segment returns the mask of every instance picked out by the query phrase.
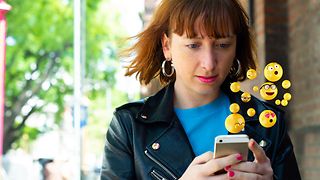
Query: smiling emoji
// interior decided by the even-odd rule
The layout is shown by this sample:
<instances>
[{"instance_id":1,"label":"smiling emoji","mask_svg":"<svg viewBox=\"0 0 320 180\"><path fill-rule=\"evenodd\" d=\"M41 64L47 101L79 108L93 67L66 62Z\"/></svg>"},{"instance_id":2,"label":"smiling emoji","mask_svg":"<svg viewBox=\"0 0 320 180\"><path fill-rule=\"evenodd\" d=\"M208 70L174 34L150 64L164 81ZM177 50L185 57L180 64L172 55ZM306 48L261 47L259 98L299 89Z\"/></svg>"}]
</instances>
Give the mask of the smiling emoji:
<instances>
[{"instance_id":1,"label":"smiling emoji","mask_svg":"<svg viewBox=\"0 0 320 180\"><path fill-rule=\"evenodd\" d=\"M262 111L259 117L259 121L262 126L268 128L273 127L277 120L277 117L275 113L273 111L269 110L265 110L263 111Z\"/></svg>"},{"instance_id":2,"label":"smiling emoji","mask_svg":"<svg viewBox=\"0 0 320 180\"><path fill-rule=\"evenodd\" d=\"M274 82L278 81L282 76L283 74L283 70L280 64L273 62L265 66L264 73L265 78L269 81Z\"/></svg>"},{"instance_id":3,"label":"smiling emoji","mask_svg":"<svg viewBox=\"0 0 320 180\"><path fill-rule=\"evenodd\" d=\"M262 98L266 100L270 100L274 99L277 95L278 94L278 90L275 84L270 82L265 82L267 83L263 83L260 88L260 94Z\"/></svg>"},{"instance_id":4,"label":"smiling emoji","mask_svg":"<svg viewBox=\"0 0 320 180\"><path fill-rule=\"evenodd\" d=\"M238 133L243 130L245 125L245 121L242 115L237 113L233 114L231 114L226 118L225 125L226 129L231 133Z\"/></svg>"}]
</instances>

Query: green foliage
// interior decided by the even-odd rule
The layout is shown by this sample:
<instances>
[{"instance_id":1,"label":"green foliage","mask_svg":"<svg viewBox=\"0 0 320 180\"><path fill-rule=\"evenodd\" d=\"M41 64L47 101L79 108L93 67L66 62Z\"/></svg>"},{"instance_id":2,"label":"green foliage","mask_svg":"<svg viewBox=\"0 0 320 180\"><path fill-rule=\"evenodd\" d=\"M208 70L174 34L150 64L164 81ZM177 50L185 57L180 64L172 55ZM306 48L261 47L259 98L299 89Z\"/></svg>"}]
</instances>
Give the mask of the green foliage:
<instances>
[{"instance_id":1,"label":"green foliage","mask_svg":"<svg viewBox=\"0 0 320 180\"><path fill-rule=\"evenodd\" d=\"M24 126L21 130L20 134L21 133L22 134L21 137L23 137L19 139L13 143L13 147L18 148L18 147L29 150L31 148L30 146L31 144L29 143L36 139L41 132L39 129L26 126Z\"/></svg>"},{"instance_id":2,"label":"green foliage","mask_svg":"<svg viewBox=\"0 0 320 180\"><path fill-rule=\"evenodd\" d=\"M44 110L47 105L55 104L58 108L54 113L55 121L58 125L62 118L62 114L66 106L65 97L73 94L73 4L68 0L35 0L31 1L11 0L6 1L13 7L11 11L7 13L8 28L7 33L8 39L6 72L5 123L4 134L5 132L4 152L10 148L12 143L16 142L21 137L28 137L29 140L35 139L37 135L40 131L36 131L31 128L26 126L26 122L35 113L49 114ZM91 87L96 83L106 82L110 88L114 85L115 81L114 75L116 71L116 67L119 67L116 55L118 48L123 46L120 40L124 32L117 30L121 27L118 23L119 16L117 12L108 13L101 8L101 4L106 4L109 0L86 0L86 46L85 79L93 80L94 83L89 83L86 85L95 90L87 94L93 97L94 92L101 95L95 97L101 97L105 90L102 88L95 89Z\"/></svg>"}]
</instances>

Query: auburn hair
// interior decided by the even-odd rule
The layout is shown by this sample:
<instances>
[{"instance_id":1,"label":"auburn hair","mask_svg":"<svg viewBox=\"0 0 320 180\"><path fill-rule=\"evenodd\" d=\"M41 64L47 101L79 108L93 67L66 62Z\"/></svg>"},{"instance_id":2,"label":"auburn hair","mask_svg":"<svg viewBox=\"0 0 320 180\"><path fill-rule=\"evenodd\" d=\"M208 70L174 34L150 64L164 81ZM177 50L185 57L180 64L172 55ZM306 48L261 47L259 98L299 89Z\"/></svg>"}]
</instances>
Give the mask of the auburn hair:
<instances>
[{"instance_id":1,"label":"auburn hair","mask_svg":"<svg viewBox=\"0 0 320 180\"><path fill-rule=\"evenodd\" d=\"M126 56L133 56L133 59L127 68L126 76L136 75L141 84L148 84L154 78L159 78L162 84L166 84L171 81L175 80L175 76L169 77L164 76L161 72L161 65L165 58L162 49L161 39L164 34L170 35L172 32L182 36L185 32L188 38L193 38L197 36L194 28L196 20L200 22L209 37L216 38L221 38L230 36L230 34L235 34L237 37L236 58L240 61L241 70L237 70L239 65L235 59L228 77L228 81L242 81L245 79L247 70L252 69L256 69L256 50L249 24L249 18L242 6L237 0L162 0L156 9L148 26L143 31L132 38L136 41L132 46L124 51Z\"/></svg>"}]
</instances>

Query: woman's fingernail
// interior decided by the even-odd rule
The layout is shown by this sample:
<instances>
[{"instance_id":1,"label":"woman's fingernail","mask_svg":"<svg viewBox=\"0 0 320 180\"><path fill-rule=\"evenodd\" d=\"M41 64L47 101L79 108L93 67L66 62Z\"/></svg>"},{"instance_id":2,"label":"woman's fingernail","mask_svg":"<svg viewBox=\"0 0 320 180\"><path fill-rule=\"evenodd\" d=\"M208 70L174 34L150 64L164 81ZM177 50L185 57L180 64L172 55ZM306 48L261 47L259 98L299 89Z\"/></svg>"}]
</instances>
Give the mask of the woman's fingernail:
<instances>
[{"instance_id":1,"label":"woman's fingernail","mask_svg":"<svg viewBox=\"0 0 320 180\"><path fill-rule=\"evenodd\" d=\"M241 154L237 154L236 159L240 161L243 159L242 155Z\"/></svg>"},{"instance_id":2,"label":"woman's fingernail","mask_svg":"<svg viewBox=\"0 0 320 180\"><path fill-rule=\"evenodd\" d=\"M233 177L235 175L234 171L228 171L228 175L229 177Z\"/></svg>"},{"instance_id":3,"label":"woman's fingernail","mask_svg":"<svg viewBox=\"0 0 320 180\"><path fill-rule=\"evenodd\" d=\"M255 141L250 141L250 145L253 146L255 145Z\"/></svg>"},{"instance_id":4,"label":"woman's fingernail","mask_svg":"<svg viewBox=\"0 0 320 180\"><path fill-rule=\"evenodd\" d=\"M227 171L231 168L231 165L229 165L224 168L226 172Z\"/></svg>"}]
</instances>

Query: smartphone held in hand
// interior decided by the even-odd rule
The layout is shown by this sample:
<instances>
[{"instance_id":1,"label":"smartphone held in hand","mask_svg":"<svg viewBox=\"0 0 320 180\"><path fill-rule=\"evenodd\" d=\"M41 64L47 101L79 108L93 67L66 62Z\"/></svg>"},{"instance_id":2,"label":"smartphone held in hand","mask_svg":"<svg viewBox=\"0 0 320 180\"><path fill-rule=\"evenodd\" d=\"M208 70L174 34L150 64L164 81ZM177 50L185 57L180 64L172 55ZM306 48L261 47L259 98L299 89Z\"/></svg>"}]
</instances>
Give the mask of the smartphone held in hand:
<instances>
[{"instance_id":1,"label":"smartphone held in hand","mask_svg":"<svg viewBox=\"0 0 320 180\"><path fill-rule=\"evenodd\" d=\"M242 155L243 159L243 161L246 161L247 160L248 150L248 145L249 139L247 135L243 134L237 134L235 135L220 135L215 138L214 150L214 158L217 158L227 156L233 154L239 153Z\"/></svg>"}]
</instances>

